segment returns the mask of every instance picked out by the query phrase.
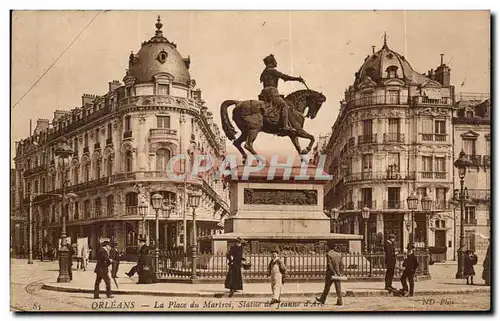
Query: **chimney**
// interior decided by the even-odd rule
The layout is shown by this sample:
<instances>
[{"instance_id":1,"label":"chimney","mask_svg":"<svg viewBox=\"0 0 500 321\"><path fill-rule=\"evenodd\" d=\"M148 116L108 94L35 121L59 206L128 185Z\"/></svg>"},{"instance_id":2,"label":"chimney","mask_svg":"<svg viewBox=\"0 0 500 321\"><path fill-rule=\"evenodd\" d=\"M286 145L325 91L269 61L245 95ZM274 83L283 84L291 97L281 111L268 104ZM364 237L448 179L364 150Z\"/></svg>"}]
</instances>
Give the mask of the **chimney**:
<instances>
[{"instance_id":1,"label":"chimney","mask_svg":"<svg viewBox=\"0 0 500 321\"><path fill-rule=\"evenodd\" d=\"M34 133L39 133L48 129L49 127L49 120L47 119L39 119L41 118L37 119L36 127L35 128Z\"/></svg>"},{"instance_id":2,"label":"chimney","mask_svg":"<svg viewBox=\"0 0 500 321\"><path fill-rule=\"evenodd\" d=\"M372 54L375 54L375 47L376 46L372 45Z\"/></svg>"},{"instance_id":3,"label":"chimney","mask_svg":"<svg viewBox=\"0 0 500 321\"><path fill-rule=\"evenodd\" d=\"M117 80L113 80L113 81L108 83L109 85L109 92L113 91L120 87L121 85L121 83Z\"/></svg>"},{"instance_id":4,"label":"chimney","mask_svg":"<svg viewBox=\"0 0 500 321\"><path fill-rule=\"evenodd\" d=\"M82 97L82 107L89 103L93 103L97 97L97 95L87 94L83 94Z\"/></svg>"},{"instance_id":5,"label":"chimney","mask_svg":"<svg viewBox=\"0 0 500 321\"><path fill-rule=\"evenodd\" d=\"M444 54L440 54L441 58L441 65L436 68L434 79L440 83L445 86L450 86L451 82L451 70L444 62Z\"/></svg>"},{"instance_id":6,"label":"chimney","mask_svg":"<svg viewBox=\"0 0 500 321\"><path fill-rule=\"evenodd\" d=\"M439 65L443 65L444 59L444 54L441 53L440 55L441 57L441 64Z\"/></svg>"}]
</instances>

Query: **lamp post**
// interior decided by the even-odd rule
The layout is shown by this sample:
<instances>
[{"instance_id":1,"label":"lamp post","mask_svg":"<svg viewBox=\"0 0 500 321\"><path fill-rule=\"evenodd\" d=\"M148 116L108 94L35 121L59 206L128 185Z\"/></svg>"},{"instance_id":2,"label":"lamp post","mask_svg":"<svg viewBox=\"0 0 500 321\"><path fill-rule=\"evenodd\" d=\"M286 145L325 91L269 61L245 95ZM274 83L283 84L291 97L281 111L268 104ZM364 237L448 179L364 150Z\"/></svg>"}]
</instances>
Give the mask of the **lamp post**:
<instances>
[{"instance_id":1,"label":"lamp post","mask_svg":"<svg viewBox=\"0 0 500 321\"><path fill-rule=\"evenodd\" d=\"M464 180L466 173L467 167L471 165L471 162L467 159L464 151L462 150L459 155L459 159L455 160L454 165L458 170L459 177L460 181L460 192L459 196L460 204L460 243L458 251L458 261L456 277L457 279L461 279L465 276L463 272L465 255L464 251L465 247L464 230L464 203L466 196L464 190Z\"/></svg>"},{"instance_id":2,"label":"lamp post","mask_svg":"<svg viewBox=\"0 0 500 321\"><path fill-rule=\"evenodd\" d=\"M66 176L66 171L69 165L73 151L69 146L65 139L58 148L56 148L54 152L61 170L62 172L61 176L62 182L62 198L61 203L62 225L61 233L60 237L61 241L61 247L59 250L59 275L57 281L59 283L63 283L71 281L69 274L70 265L70 251L67 247L66 240L66 224L65 201L65 189L67 177Z\"/></svg>"},{"instance_id":3,"label":"lamp post","mask_svg":"<svg viewBox=\"0 0 500 321\"><path fill-rule=\"evenodd\" d=\"M425 248L428 249L429 244L429 239L428 235L429 231L429 223L431 219L431 214L432 200L429 196L424 196L421 200L422 209L424 212L429 213L427 217L427 213L426 216L427 218L428 216L426 227L426 231Z\"/></svg>"},{"instance_id":4,"label":"lamp post","mask_svg":"<svg viewBox=\"0 0 500 321\"><path fill-rule=\"evenodd\" d=\"M146 238L145 227L145 222L148 210L148 205L143 203L138 206L139 215L142 217L142 233L144 238Z\"/></svg>"},{"instance_id":5,"label":"lamp post","mask_svg":"<svg viewBox=\"0 0 500 321\"><path fill-rule=\"evenodd\" d=\"M156 215L155 220L155 225L156 229L155 236L156 241L155 242L155 272L158 273L159 271L159 212L161 208L162 210L163 204L163 197L161 194L157 193L152 196L152 205Z\"/></svg>"},{"instance_id":6,"label":"lamp post","mask_svg":"<svg viewBox=\"0 0 500 321\"><path fill-rule=\"evenodd\" d=\"M28 264L33 264L33 215L32 211L33 205L33 197L31 193L29 195L29 241L29 247L28 252L29 250L28 257Z\"/></svg>"},{"instance_id":7,"label":"lamp post","mask_svg":"<svg viewBox=\"0 0 500 321\"><path fill-rule=\"evenodd\" d=\"M192 264L192 271L191 278L193 279L197 278L196 271L197 263L196 261L197 257L197 253L196 218L196 209L199 205L201 200L202 192L200 191L194 191L189 194L188 198L189 206L193 208L192 217L192 230L193 238L191 246Z\"/></svg>"},{"instance_id":8,"label":"lamp post","mask_svg":"<svg viewBox=\"0 0 500 321\"><path fill-rule=\"evenodd\" d=\"M418 205L418 198L413 191L407 198L407 204L408 208L411 212L411 219L410 223L411 233L410 243L414 243L414 211L417 209Z\"/></svg>"},{"instance_id":9,"label":"lamp post","mask_svg":"<svg viewBox=\"0 0 500 321\"><path fill-rule=\"evenodd\" d=\"M367 253L368 253L368 233L367 228L368 230L367 223L370 216L370 207L369 209L366 205L362 210L362 217L364 220L364 238L365 242L364 247L364 252Z\"/></svg>"}]
</instances>

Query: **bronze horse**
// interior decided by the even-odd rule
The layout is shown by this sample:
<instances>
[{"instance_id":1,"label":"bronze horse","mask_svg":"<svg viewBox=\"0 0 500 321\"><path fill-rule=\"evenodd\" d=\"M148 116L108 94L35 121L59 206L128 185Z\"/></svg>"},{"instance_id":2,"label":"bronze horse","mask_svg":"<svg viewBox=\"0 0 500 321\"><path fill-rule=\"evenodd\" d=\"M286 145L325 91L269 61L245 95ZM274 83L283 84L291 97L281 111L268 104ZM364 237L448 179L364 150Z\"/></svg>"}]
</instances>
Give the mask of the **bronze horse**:
<instances>
[{"instance_id":1,"label":"bronze horse","mask_svg":"<svg viewBox=\"0 0 500 321\"><path fill-rule=\"evenodd\" d=\"M256 100L236 101L238 100L226 100L221 105L221 113L222 127L226 135L233 143L243 156L245 162L247 155L241 145L245 141L244 148L254 155L257 154L253 147L254 142L260 132L275 134L279 134L279 112L275 112L272 106L265 108L266 103L262 101ZM326 97L321 93L307 89L295 91L284 98L290 108L289 111L289 122L294 131L287 134L290 138L297 151L301 155L308 154L311 150L315 141L314 136L310 134L303 129L304 122L306 117L314 119L322 105L326 101ZM241 135L236 139L236 131L229 119L227 110L231 105L236 105L233 111L233 119L237 126L241 131ZM308 147L302 150L300 146L298 138L303 138L311 140ZM308 109L307 115L303 116L306 106Z\"/></svg>"}]
</instances>

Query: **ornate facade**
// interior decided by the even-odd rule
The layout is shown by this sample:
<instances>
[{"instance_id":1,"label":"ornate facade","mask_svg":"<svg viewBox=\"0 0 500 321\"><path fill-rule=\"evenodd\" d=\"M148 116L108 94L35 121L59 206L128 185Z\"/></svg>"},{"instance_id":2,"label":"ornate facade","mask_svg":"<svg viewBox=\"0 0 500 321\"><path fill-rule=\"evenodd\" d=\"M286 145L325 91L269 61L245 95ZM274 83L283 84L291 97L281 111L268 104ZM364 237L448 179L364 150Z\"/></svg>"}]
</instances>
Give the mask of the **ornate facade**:
<instances>
[{"instance_id":1,"label":"ornate facade","mask_svg":"<svg viewBox=\"0 0 500 321\"><path fill-rule=\"evenodd\" d=\"M464 216L466 247L475 251L481 259L486 255L491 228L491 199L490 195L491 175L491 136L490 127L491 117L489 96L478 94L463 94L457 97L456 107L453 119L454 145L454 157L457 158L462 148L473 165L469 167L464 180L464 186L467 190L467 199L465 203ZM455 230L459 232L460 215L460 205L457 201L454 208L454 212L457 224ZM454 189L460 189L460 181L458 175L454 177ZM459 241L459 233L457 232L456 239L457 245Z\"/></svg>"},{"instance_id":2,"label":"ornate facade","mask_svg":"<svg viewBox=\"0 0 500 321\"><path fill-rule=\"evenodd\" d=\"M138 235L145 233L149 237L155 237L155 213L151 205L143 227L143 219L138 212L138 203L141 199L148 202L151 195L159 193L176 204L168 219L160 214L160 248L170 249L187 245L192 238L191 221L192 211L187 206L187 193L190 183L172 180L167 174L173 169L167 166L172 156L186 154L188 160L201 153L222 157L225 153L225 141L213 119L213 115L203 103L200 89L195 89L196 83L189 75L190 59L181 57L176 45L163 36L162 25L158 17L155 35L143 43L138 53L129 55L129 67L122 83L116 80L109 83L108 92L103 95L82 95L82 106L68 111L56 110L52 121L39 119L33 135L16 143L15 170L16 191L14 205L15 211L27 215L29 208L29 196L37 196L33 208L35 247L44 243L57 244L62 225L61 204L56 195L62 193L62 170L55 159L54 150L65 139L74 151L67 173L65 191L75 193L77 198L66 203L67 233L75 243L78 237L88 237L92 247L97 249L99 237L111 237L129 253L135 253ZM203 198L197 213L197 232L199 236L220 233L227 210L228 194L221 182L207 176L202 179ZM180 161L181 170L190 164Z\"/></svg>"},{"instance_id":3,"label":"ornate facade","mask_svg":"<svg viewBox=\"0 0 500 321\"><path fill-rule=\"evenodd\" d=\"M417 247L432 246L442 246L447 248L446 254L449 260L453 255L453 218L450 204L453 194L453 149L452 112L454 104L454 87L450 82L450 68L442 62L435 71L431 69L426 75L415 72L405 57L390 49L385 39L383 48L367 56L359 71L355 73L355 82L347 89L331 134L324 144L318 147L317 153L326 155L325 169L333 176L333 180L328 182L325 189L325 204L327 208L337 207L341 210L337 226L341 233L351 233L364 235L364 221L361 217L361 211L365 206L371 209L367 225L367 248L376 250L390 233L395 234L398 247L402 249L412 239ZM407 205L406 198L414 192L419 200L419 205L413 216ZM422 212L420 200L426 195L433 199L432 212Z\"/></svg>"}]
</instances>

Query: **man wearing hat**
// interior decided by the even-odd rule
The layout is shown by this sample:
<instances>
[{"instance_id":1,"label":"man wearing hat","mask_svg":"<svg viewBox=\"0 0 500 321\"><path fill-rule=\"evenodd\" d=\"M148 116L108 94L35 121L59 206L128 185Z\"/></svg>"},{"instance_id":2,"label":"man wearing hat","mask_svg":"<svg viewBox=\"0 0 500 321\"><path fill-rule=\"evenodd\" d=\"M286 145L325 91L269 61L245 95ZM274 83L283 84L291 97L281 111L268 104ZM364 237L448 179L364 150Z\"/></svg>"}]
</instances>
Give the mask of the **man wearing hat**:
<instances>
[{"instance_id":1,"label":"man wearing hat","mask_svg":"<svg viewBox=\"0 0 500 321\"><path fill-rule=\"evenodd\" d=\"M395 236L394 234L389 234L388 240L384 243L385 261L386 266L385 285L385 289L391 291L397 290L392 286L396 262L396 251L394 246Z\"/></svg>"},{"instance_id":2,"label":"man wearing hat","mask_svg":"<svg viewBox=\"0 0 500 321\"><path fill-rule=\"evenodd\" d=\"M328 242L328 245L330 249L326 256L327 258L327 266L325 278L325 284L323 292L321 296L315 298L318 303L324 304L330 290L332 284L334 283L337 297L337 301L336 305L341 306L343 305L341 293L341 280L344 267L342 259L342 254L336 251L334 243Z\"/></svg>"},{"instance_id":3,"label":"man wearing hat","mask_svg":"<svg viewBox=\"0 0 500 321\"><path fill-rule=\"evenodd\" d=\"M268 266L268 277L270 277L271 283L272 295L272 299L269 304L279 303L280 301L281 290L285 273L286 273L286 268L285 266L279 257L279 253L277 247L271 251L272 258Z\"/></svg>"},{"instance_id":4,"label":"man wearing hat","mask_svg":"<svg viewBox=\"0 0 500 321\"><path fill-rule=\"evenodd\" d=\"M108 273L109 273L108 267L111 265L112 261L109 256L110 248L110 242L106 240L102 242L101 247L97 254L97 263L94 271L96 274L96 278L94 288L94 299L99 299L99 289L101 281L104 280L106 287L106 294L108 298L112 298L111 291L111 281Z\"/></svg>"},{"instance_id":5,"label":"man wearing hat","mask_svg":"<svg viewBox=\"0 0 500 321\"><path fill-rule=\"evenodd\" d=\"M118 278L117 273L119 268L120 260L120 253L117 247L115 246L119 245L114 241L111 242L110 257L112 261L112 268L111 272L112 278Z\"/></svg>"},{"instance_id":6,"label":"man wearing hat","mask_svg":"<svg viewBox=\"0 0 500 321\"><path fill-rule=\"evenodd\" d=\"M419 265L414 252L414 247L413 243L409 243L407 247L407 255L403 263L403 267L406 267L401 277L401 283L403 287L403 291L406 293L410 290L408 296L413 296L414 292L414 281L416 270ZM408 287L408 282L409 284L409 290Z\"/></svg>"},{"instance_id":7,"label":"man wearing hat","mask_svg":"<svg viewBox=\"0 0 500 321\"><path fill-rule=\"evenodd\" d=\"M243 245L245 241L239 237L236 240L236 244L231 247L226 256L228 263L229 267L225 282L225 288L230 290L229 297L232 297L235 292L243 289L242 275L241 271L242 265L242 261L247 261L243 256Z\"/></svg>"},{"instance_id":8,"label":"man wearing hat","mask_svg":"<svg viewBox=\"0 0 500 321\"><path fill-rule=\"evenodd\" d=\"M146 241L145 237L141 237L139 240L140 247L137 267L137 271L139 276L138 284L149 284L153 283L153 275L154 271L151 263L150 248L146 245Z\"/></svg>"}]
</instances>

